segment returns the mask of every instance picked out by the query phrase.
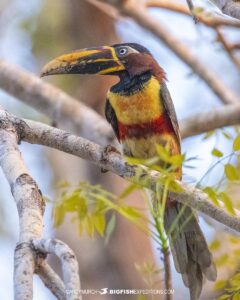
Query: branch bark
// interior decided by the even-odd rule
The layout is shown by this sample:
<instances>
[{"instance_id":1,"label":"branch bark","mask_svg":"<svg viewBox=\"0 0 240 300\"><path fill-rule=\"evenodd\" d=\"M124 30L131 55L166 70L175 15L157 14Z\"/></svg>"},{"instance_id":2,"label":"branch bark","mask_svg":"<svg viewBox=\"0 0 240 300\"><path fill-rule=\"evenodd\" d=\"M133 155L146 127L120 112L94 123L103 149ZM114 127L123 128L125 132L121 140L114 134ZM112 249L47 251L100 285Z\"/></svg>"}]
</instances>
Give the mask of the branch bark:
<instances>
[{"instance_id":1,"label":"branch bark","mask_svg":"<svg viewBox=\"0 0 240 300\"><path fill-rule=\"evenodd\" d=\"M36 271L40 272L45 285L49 287L55 295L59 295L59 299L66 299L61 280L49 266L44 263L45 255L38 251L33 251L32 242L41 239L43 234L43 217L45 205L41 192L33 178L30 175L25 165L18 147L18 143L22 140L25 133L25 122L12 116L0 108L0 165L11 188L11 191L17 206L19 218L19 241L15 249L14 260L14 292L16 300L28 299L32 299L33 295L33 276ZM66 284L65 288L69 286L79 291L78 274L73 273L75 277L75 281L69 281L65 280ZM79 299L80 298L70 294L67 299ZM68 279L69 273L63 275ZM75 272L79 269L75 267Z\"/></svg>"},{"instance_id":2,"label":"branch bark","mask_svg":"<svg viewBox=\"0 0 240 300\"><path fill-rule=\"evenodd\" d=\"M196 14L199 22L203 23L205 25L210 27L225 26L229 26L239 28L240 26L240 21L233 19L228 18L209 13L201 12ZM160 0L145 0L145 5L148 7L153 7L166 9L186 15L191 16L191 14L187 6L181 3L176 1Z\"/></svg>"},{"instance_id":3,"label":"branch bark","mask_svg":"<svg viewBox=\"0 0 240 300\"><path fill-rule=\"evenodd\" d=\"M90 118L80 118L85 115L84 110L87 107L71 97L70 97L60 90L44 82L34 75L8 63L0 60L0 87L7 92L40 111L56 121L64 125L70 130L97 143L105 146L113 141L113 133L105 119L88 107L86 115ZM215 108L209 111L199 114L193 116L180 121L181 136L184 138L227 126L236 125L240 123L240 106L237 104L232 104L223 107ZM93 129L89 130L83 130L88 127ZM94 124L100 121L100 125ZM57 104L59 100L61 104Z\"/></svg>"},{"instance_id":4,"label":"branch bark","mask_svg":"<svg viewBox=\"0 0 240 300\"><path fill-rule=\"evenodd\" d=\"M55 295L58 300L66 300L65 291L64 285L61 279L52 269L46 262L44 259L41 264L36 270L36 274L38 274L45 286Z\"/></svg>"},{"instance_id":5,"label":"branch bark","mask_svg":"<svg viewBox=\"0 0 240 300\"><path fill-rule=\"evenodd\" d=\"M222 106L203 113L199 113L191 117L181 120L180 124L180 128L182 139L187 137L196 135L223 127L235 125L240 123L240 104L232 104L230 105Z\"/></svg>"},{"instance_id":6,"label":"branch bark","mask_svg":"<svg viewBox=\"0 0 240 300\"><path fill-rule=\"evenodd\" d=\"M35 249L41 252L47 254L54 254L60 259L62 268L62 272L64 280L66 295L66 299L71 300L82 300L80 292L80 281L79 276L78 263L75 255L71 249L67 245L61 241L56 239L43 239L39 240L34 240L33 243Z\"/></svg>"},{"instance_id":7,"label":"branch bark","mask_svg":"<svg viewBox=\"0 0 240 300\"><path fill-rule=\"evenodd\" d=\"M240 1L238 0L209 0L213 3L223 12L221 13L228 15L232 17L240 20Z\"/></svg>"},{"instance_id":8,"label":"branch bark","mask_svg":"<svg viewBox=\"0 0 240 300\"><path fill-rule=\"evenodd\" d=\"M239 102L239 97L230 90L222 80L220 80L218 75L213 72L210 68L206 66L191 52L187 46L175 37L172 33L167 30L166 26L163 25L149 14L144 6L144 1L128 0L130 1L117 1L107 0L106 2L113 5L118 8L119 12L123 15L131 18L137 23L149 31L162 41L168 48L172 51L194 71L210 88L219 98L222 102L226 104L235 103Z\"/></svg>"},{"instance_id":9,"label":"branch bark","mask_svg":"<svg viewBox=\"0 0 240 300\"><path fill-rule=\"evenodd\" d=\"M21 123L22 133L21 135L24 140L30 143L44 145L79 157L89 161L97 165L101 168L109 170L131 182L138 184L146 188L156 191L157 188L163 188L163 184L159 183L162 176L160 173L154 172L149 172L144 166L132 166L126 163L118 152L112 150L112 148L105 148L85 139L71 134L65 131L46 125L37 122L25 120L25 122L10 114L6 115L5 111L0 111L0 120L10 119L17 126ZM200 190L188 185L183 182L178 182L182 189L182 193L170 192L168 193L172 200L184 203L205 214L234 230L240 232L240 219L236 216L231 216L222 209L214 206L208 196Z\"/></svg>"},{"instance_id":10,"label":"branch bark","mask_svg":"<svg viewBox=\"0 0 240 300\"><path fill-rule=\"evenodd\" d=\"M40 112L48 116L51 120L76 133L100 144L105 145L111 142L114 138L112 130L105 120L94 111L82 103L49 84L44 82L39 78L24 70L23 70L0 59L0 88L1 88L10 94L26 103Z\"/></svg>"},{"instance_id":11,"label":"branch bark","mask_svg":"<svg viewBox=\"0 0 240 300\"><path fill-rule=\"evenodd\" d=\"M1 118L0 141L0 165L8 181L17 206L19 217L19 225L20 229L19 240L15 250L14 261L14 285L15 299L31 299L33 294L32 280L35 267L35 256L30 247L30 241L34 238L41 238L43 226L42 220L45 204L35 181L30 176L26 167L25 166L18 148L18 143L21 138L21 125L15 128L8 118Z\"/></svg>"}]
</instances>

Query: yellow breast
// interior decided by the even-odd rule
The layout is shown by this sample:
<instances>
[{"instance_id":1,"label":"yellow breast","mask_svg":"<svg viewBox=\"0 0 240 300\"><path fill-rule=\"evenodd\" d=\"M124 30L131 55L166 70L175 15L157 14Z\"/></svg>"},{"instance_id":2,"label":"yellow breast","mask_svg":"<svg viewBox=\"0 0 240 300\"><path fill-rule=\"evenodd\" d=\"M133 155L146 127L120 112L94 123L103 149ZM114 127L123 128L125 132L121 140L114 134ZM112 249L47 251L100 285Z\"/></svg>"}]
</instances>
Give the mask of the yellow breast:
<instances>
[{"instance_id":1,"label":"yellow breast","mask_svg":"<svg viewBox=\"0 0 240 300\"><path fill-rule=\"evenodd\" d=\"M142 123L149 122L159 117L163 111L163 108L160 97L160 84L158 80L152 77L145 85L142 90L132 95L127 96L111 92L108 93L108 98L112 106L115 111L117 118L121 123L129 125Z\"/></svg>"}]
</instances>

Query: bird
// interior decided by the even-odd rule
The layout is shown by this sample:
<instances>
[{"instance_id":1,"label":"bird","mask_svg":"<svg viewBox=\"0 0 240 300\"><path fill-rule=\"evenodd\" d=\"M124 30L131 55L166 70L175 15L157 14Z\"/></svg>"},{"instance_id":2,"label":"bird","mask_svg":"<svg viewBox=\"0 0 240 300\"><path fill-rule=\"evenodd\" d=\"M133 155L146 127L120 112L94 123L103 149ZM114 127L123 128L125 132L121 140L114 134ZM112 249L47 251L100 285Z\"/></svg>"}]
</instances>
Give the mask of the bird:
<instances>
[{"instance_id":1,"label":"bird","mask_svg":"<svg viewBox=\"0 0 240 300\"><path fill-rule=\"evenodd\" d=\"M181 155L181 140L178 122L173 102L167 86L166 73L147 48L136 43L123 43L109 46L92 47L74 51L60 56L52 60L43 67L41 76L60 74L87 74L110 75L118 76L119 81L110 88L107 94L105 108L105 115L107 120L111 125L118 141L122 144L123 152L126 156L142 159L152 158L157 155L156 145L168 146L171 155ZM164 220L165 231L168 232L174 220L178 220L176 226L182 229L176 236L172 232L169 236L171 250L176 271L182 275L183 282L189 289L191 300L199 299L202 289L204 278L215 282L217 275L216 268L203 233L199 225L198 220L191 208L168 198L165 209ZM182 167L176 173L176 179L182 180ZM178 216L182 209L181 217Z\"/></svg>"}]
</instances>

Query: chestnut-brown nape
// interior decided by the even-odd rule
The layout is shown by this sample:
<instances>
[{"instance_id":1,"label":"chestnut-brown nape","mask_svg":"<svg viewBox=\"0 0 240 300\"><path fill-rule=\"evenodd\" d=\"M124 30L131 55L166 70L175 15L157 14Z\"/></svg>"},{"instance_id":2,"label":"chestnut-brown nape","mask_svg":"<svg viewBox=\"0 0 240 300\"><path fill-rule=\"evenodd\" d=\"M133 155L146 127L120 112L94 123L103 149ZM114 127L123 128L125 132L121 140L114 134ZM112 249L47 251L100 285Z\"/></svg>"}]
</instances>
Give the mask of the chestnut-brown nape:
<instances>
[{"instance_id":1,"label":"chestnut-brown nape","mask_svg":"<svg viewBox=\"0 0 240 300\"><path fill-rule=\"evenodd\" d=\"M154 76L161 82L165 80L166 80L166 76L164 70L159 66L157 62L152 56L150 53L144 53L133 53L129 54L125 60L125 65L128 72L132 77L135 76L143 74L148 71L151 71Z\"/></svg>"}]
</instances>

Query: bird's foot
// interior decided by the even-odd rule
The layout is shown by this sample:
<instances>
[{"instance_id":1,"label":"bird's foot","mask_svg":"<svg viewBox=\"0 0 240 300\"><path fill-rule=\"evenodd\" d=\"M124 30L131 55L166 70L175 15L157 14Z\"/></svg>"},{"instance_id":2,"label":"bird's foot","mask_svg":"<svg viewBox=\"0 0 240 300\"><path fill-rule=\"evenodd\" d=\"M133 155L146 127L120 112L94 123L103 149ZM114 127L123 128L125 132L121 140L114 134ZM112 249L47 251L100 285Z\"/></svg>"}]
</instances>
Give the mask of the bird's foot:
<instances>
[{"instance_id":1,"label":"bird's foot","mask_svg":"<svg viewBox=\"0 0 240 300\"><path fill-rule=\"evenodd\" d=\"M121 155L121 154L115 147L111 145L107 145L104 149L102 157L102 160L103 162L107 160L107 156L112 153L112 152L116 154ZM108 170L104 168L101 168L101 173L105 173L109 171Z\"/></svg>"}]
</instances>

